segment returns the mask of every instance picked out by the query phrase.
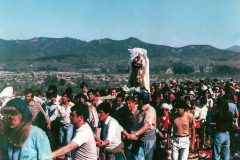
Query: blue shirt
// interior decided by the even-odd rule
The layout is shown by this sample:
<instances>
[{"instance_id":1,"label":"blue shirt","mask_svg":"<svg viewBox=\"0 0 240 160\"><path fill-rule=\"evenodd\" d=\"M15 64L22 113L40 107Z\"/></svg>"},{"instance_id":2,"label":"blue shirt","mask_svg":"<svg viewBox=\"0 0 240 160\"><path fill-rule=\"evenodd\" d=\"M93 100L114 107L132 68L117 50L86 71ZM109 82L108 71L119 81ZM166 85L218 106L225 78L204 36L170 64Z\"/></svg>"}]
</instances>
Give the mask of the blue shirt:
<instances>
[{"instance_id":1,"label":"blue shirt","mask_svg":"<svg viewBox=\"0 0 240 160\"><path fill-rule=\"evenodd\" d=\"M11 144L5 141L4 146L3 146L8 152L8 154L9 160L19 160L17 159L24 160L42 160L51 159L52 157L52 152L51 150L49 141L47 136L44 131L43 131L39 128L35 126L34 125L31 129L28 137L24 143L22 147L22 148L14 146Z\"/></svg>"}]
</instances>

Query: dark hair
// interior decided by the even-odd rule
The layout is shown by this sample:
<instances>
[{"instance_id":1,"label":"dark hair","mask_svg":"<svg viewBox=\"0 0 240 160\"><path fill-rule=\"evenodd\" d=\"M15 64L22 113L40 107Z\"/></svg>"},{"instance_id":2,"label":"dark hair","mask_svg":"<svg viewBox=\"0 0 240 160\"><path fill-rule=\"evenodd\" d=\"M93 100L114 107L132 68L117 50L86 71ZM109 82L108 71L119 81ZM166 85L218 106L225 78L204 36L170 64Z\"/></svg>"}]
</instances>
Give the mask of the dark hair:
<instances>
[{"instance_id":1,"label":"dark hair","mask_svg":"<svg viewBox=\"0 0 240 160\"><path fill-rule=\"evenodd\" d=\"M30 92L31 94L31 98L35 97L34 96L33 91L31 88L27 88L24 92L24 94L25 96L29 94Z\"/></svg>"},{"instance_id":2,"label":"dark hair","mask_svg":"<svg viewBox=\"0 0 240 160\"><path fill-rule=\"evenodd\" d=\"M217 103L218 113L217 111L218 119L219 119L223 121L223 122L225 121L229 121L229 110L228 101L221 97L221 98L218 99Z\"/></svg>"},{"instance_id":3,"label":"dark hair","mask_svg":"<svg viewBox=\"0 0 240 160\"><path fill-rule=\"evenodd\" d=\"M120 93L115 97L117 98L121 98L122 101L126 100L125 99L125 95L121 93Z\"/></svg>"},{"instance_id":4,"label":"dark hair","mask_svg":"<svg viewBox=\"0 0 240 160\"><path fill-rule=\"evenodd\" d=\"M40 89L36 89L35 91L34 89L34 95L38 97L39 95L40 97L41 93Z\"/></svg>"},{"instance_id":5,"label":"dark hair","mask_svg":"<svg viewBox=\"0 0 240 160\"><path fill-rule=\"evenodd\" d=\"M178 100L176 103L176 108L180 108L185 110L189 109L189 107L187 103L183 100Z\"/></svg>"},{"instance_id":6,"label":"dark hair","mask_svg":"<svg viewBox=\"0 0 240 160\"><path fill-rule=\"evenodd\" d=\"M112 110L111 105L107 102L103 102L100 104L99 105L97 108L97 112L99 112L101 110L106 114L111 112Z\"/></svg>"},{"instance_id":7,"label":"dark hair","mask_svg":"<svg viewBox=\"0 0 240 160\"><path fill-rule=\"evenodd\" d=\"M61 95L64 96L66 93L68 99L69 97L71 100L72 96L69 92L65 92ZM70 100L69 99L69 101L70 101Z\"/></svg>"},{"instance_id":8,"label":"dark hair","mask_svg":"<svg viewBox=\"0 0 240 160\"><path fill-rule=\"evenodd\" d=\"M162 90L163 94L165 94L165 92L170 92L171 91L169 87L167 85L163 87Z\"/></svg>"},{"instance_id":9,"label":"dark hair","mask_svg":"<svg viewBox=\"0 0 240 160\"><path fill-rule=\"evenodd\" d=\"M74 111L76 111L76 115L79 116L83 116L84 118L84 120L86 123L89 116L88 106L84 104L76 104L72 107L71 108L72 113Z\"/></svg>"},{"instance_id":10,"label":"dark hair","mask_svg":"<svg viewBox=\"0 0 240 160\"><path fill-rule=\"evenodd\" d=\"M96 93L93 89L89 89L91 90L88 90L87 94L91 93L91 91L93 95L96 95Z\"/></svg>"},{"instance_id":11,"label":"dark hair","mask_svg":"<svg viewBox=\"0 0 240 160\"><path fill-rule=\"evenodd\" d=\"M208 98L212 97L211 96L211 93L208 89L204 91L204 96L206 96L207 91L209 94Z\"/></svg>"},{"instance_id":12,"label":"dark hair","mask_svg":"<svg viewBox=\"0 0 240 160\"><path fill-rule=\"evenodd\" d=\"M185 101L190 100L192 99L188 96L185 96L184 99Z\"/></svg>"},{"instance_id":13,"label":"dark hair","mask_svg":"<svg viewBox=\"0 0 240 160\"><path fill-rule=\"evenodd\" d=\"M83 82L82 82L80 86L81 89L84 89L82 88L87 87L88 89L88 87L87 83Z\"/></svg>"},{"instance_id":14,"label":"dark hair","mask_svg":"<svg viewBox=\"0 0 240 160\"><path fill-rule=\"evenodd\" d=\"M123 91L123 88L120 87L116 89L117 94L118 93Z\"/></svg>"},{"instance_id":15,"label":"dark hair","mask_svg":"<svg viewBox=\"0 0 240 160\"><path fill-rule=\"evenodd\" d=\"M117 88L112 88L111 91L116 90L117 93Z\"/></svg>"},{"instance_id":16,"label":"dark hair","mask_svg":"<svg viewBox=\"0 0 240 160\"><path fill-rule=\"evenodd\" d=\"M48 87L48 91L53 90L53 92L57 94L57 86L53 85L51 85Z\"/></svg>"},{"instance_id":17,"label":"dark hair","mask_svg":"<svg viewBox=\"0 0 240 160\"><path fill-rule=\"evenodd\" d=\"M46 97L47 99L51 98L50 95L52 94L48 91L46 91Z\"/></svg>"},{"instance_id":18,"label":"dark hair","mask_svg":"<svg viewBox=\"0 0 240 160\"><path fill-rule=\"evenodd\" d=\"M184 96L185 94L186 93L182 90L178 91L180 92L177 92L178 97Z\"/></svg>"},{"instance_id":19,"label":"dark hair","mask_svg":"<svg viewBox=\"0 0 240 160\"><path fill-rule=\"evenodd\" d=\"M161 91L155 91L152 96L152 99L155 100L156 100L156 99L161 97L162 93Z\"/></svg>"},{"instance_id":20,"label":"dark hair","mask_svg":"<svg viewBox=\"0 0 240 160\"><path fill-rule=\"evenodd\" d=\"M129 97L126 97L125 102L129 101L134 102L135 102L135 97L131 96L127 96Z\"/></svg>"},{"instance_id":21,"label":"dark hair","mask_svg":"<svg viewBox=\"0 0 240 160\"><path fill-rule=\"evenodd\" d=\"M100 96L107 96L107 91L105 89L101 89L99 92Z\"/></svg>"},{"instance_id":22,"label":"dark hair","mask_svg":"<svg viewBox=\"0 0 240 160\"><path fill-rule=\"evenodd\" d=\"M53 92L49 92L49 96L50 98L53 97L55 97L53 98L57 97L57 93Z\"/></svg>"},{"instance_id":23,"label":"dark hair","mask_svg":"<svg viewBox=\"0 0 240 160\"><path fill-rule=\"evenodd\" d=\"M85 101L86 103L87 101L87 96L82 93L80 93L75 96L75 100L79 100L78 99L80 100L82 97Z\"/></svg>"},{"instance_id":24,"label":"dark hair","mask_svg":"<svg viewBox=\"0 0 240 160\"><path fill-rule=\"evenodd\" d=\"M139 96L140 96L139 92L134 92L133 95L134 99L136 95L138 99L138 102L140 100Z\"/></svg>"},{"instance_id":25,"label":"dark hair","mask_svg":"<svg viewBox=\"0 0 240 160\"><path fill-rule=\"evenodd\" d=\"M200 104L205 104L203 105L207 104L207 100L206 97L202 97L200 100Z\"/></svg>"},{"instance_id":26,"label":"dark hair","mask_svg":"<svg viewBox=\"0 0 240 160\"><path fill-rule=\"evenodd\" d=\"M163 84L167 85L166 82L162 82L161 84Z\"/></svg>"},{"instance_id":27,"label":"dark hair","mask_svg":"<svg viewBox=\"0 0 240 160\"><path fill-rule=\"evenodd\" d=\"M196 105L197 107L198 103L196 99L192 99L194 100L191 100L190 105L192 106Z\"/></svg>"},{"instance_id":28,"label":"dark hair","mask_svg":"<svg viewBox=\"0 0 240 160\"><path fill-rule=\"evenodd\" d=\"M72 94L73 92L73 91L71 87L69 87L64 91L69 93Z\"/></svg>"}]
</instances>

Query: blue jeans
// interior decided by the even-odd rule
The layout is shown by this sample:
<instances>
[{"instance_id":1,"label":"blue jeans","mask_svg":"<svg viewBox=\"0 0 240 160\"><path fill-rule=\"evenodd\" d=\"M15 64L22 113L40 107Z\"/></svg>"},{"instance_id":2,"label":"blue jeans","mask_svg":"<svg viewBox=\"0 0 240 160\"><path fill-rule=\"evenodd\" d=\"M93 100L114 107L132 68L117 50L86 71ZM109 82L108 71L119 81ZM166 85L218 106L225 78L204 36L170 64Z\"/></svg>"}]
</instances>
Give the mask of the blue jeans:
<instances>
[{"instance_id":1,"label":"blue jeans","mask_svg":"<svg viewBox=\"0 0 240 160\"><path fill-rule=\"evenodd\" d=\"M137 143L139 144L135 143L133 144L133 147L132 149L137 147L137 150L136 151L132 151L131 156L133 160L151 160L153 156L155 148L156 148L156 140L150 140L146 141L142 143ZM136 145L138 146L134 146L134 145Z\"/></svg>"},{"instance_id":2,"label":"blue jeans","mask_svg":"<svg viewBox=\"0 0 240 160\"><path fill-rule=\"evenodd\" d=\"M60 125L59 130L59 135L60 133L59 137L60 145L61 147L66 145L71 142L71 141L73 134L73 127L74 129L73 125L63 126ZM69 153L65 154L69 157L71 157L71 152L67 152Z\"/></svg>"},{"instance_id":3,"label":"blue jeans","mask_svg":"<svg viewBox=\"0 0 240 160\"><path fill-rule=\"evenodd\" d=\"M215 160L219 160L220 158L220 153L222 150L223 154L223 159L225 160L229 160L230 158L230 138L229 133L228 131L222 132L216 131L215 134L214 138L214 142L213 146L214 148L213 155Z\"/></svg>"}]
</instances>

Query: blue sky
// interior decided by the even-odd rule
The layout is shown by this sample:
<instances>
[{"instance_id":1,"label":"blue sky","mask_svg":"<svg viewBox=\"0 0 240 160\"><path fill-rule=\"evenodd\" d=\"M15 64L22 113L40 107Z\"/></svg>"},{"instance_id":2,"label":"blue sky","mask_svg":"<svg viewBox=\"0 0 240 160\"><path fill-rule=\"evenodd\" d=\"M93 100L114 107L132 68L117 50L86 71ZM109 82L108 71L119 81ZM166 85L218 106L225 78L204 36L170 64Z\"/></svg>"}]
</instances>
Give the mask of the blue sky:
<instances>
[{"instance_id":1,"label":"blue sky","mask_svg":"<svg viewBox=\"0 0 240 160\"><path fill-rule=\"evenodd\" d=\"M0 0L0 38L5 40L28 39L35 37L48 37L55 38L70 37L82 40L89 41L97 39L109 38L115 40L122 40L130 37L134 37L148 43L171 46L172 47L180 47L193 44L208 44L218 48L224 49L236 45L240 45L240 0L146 0L56 0Z\"/></svg>"}]
</instances>

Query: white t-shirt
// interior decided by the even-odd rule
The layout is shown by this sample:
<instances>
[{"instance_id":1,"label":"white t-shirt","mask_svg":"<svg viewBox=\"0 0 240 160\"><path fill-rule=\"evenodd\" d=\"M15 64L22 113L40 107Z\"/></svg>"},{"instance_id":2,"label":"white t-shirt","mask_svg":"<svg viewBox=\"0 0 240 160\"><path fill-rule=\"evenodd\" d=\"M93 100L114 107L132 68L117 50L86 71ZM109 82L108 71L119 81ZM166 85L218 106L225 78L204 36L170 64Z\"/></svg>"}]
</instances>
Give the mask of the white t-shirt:
<instances>
[{"instance_id":1,"label":"white t-shirt","mask_svg":"<svg viewBox=\"0 0 240 160\"><path fill-rule=\"evenodd\" d=\"M88 124L86 123L76 130L74 137L72 141L77 143L80 146L74 150L73 151L73 160L97 160L98 157L97 156L96 142L95 141L92 130Z\"/></svg>"},{"instance_id":2,"label":"white t-shirt","mask_svg":"<svg viewBox=\"0 0 240 160\"><path fill-rule=\"evenodd\" d=\"M196 109L191 111L191 113L192 113L194 118L196 119L200 117L201 108L200 110L200 108L196 106Z\"/></svg>"},{"instance_id":3,"label":"white t-shirt","mask_svg":"<svg viewBox=\"0 0 240 160\"><path fill-rule=\"evenodd\" d=\"M205 106L201 108L201 110L199 118L200 119L204 120L202 121L206 121L206 120L208 109L206 106L205 104Z\"/></svg>"},{"instance_id":4,"label":"white t-shirt","mask_svg":"<svg viewBox=\"0 0 240 160\"><path fill-rule=\"evenodd\" d=\"M123 130L122 126L120 125L119 124L115 119L110 116L109 115L107 119L104 123L103 134L103 141L107 139L108 141L109 139L109 143L106 147L106 148L113 149L121 144L121 133Z\"/></svg>"}]
</instances>

